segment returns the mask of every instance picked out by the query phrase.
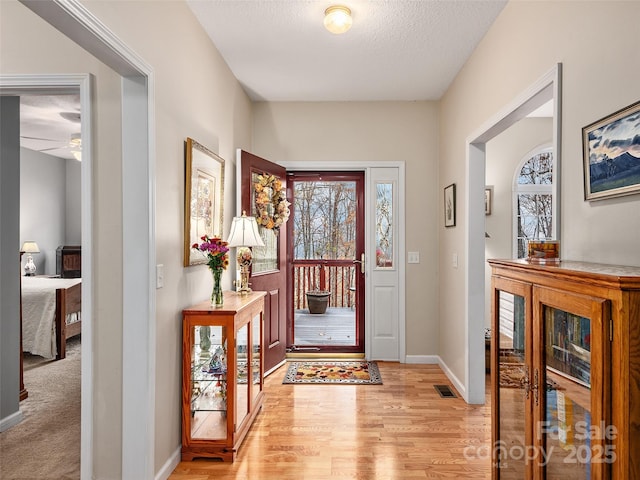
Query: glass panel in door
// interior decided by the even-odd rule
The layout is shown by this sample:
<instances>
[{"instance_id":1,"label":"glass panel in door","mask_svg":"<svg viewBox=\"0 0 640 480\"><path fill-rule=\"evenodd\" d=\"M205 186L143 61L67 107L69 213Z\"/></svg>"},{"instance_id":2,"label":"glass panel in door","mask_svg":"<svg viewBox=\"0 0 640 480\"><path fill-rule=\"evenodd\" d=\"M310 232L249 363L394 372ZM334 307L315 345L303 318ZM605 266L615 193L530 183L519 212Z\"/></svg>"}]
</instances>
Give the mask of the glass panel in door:
<instances>
[{"instance_id":1,"label":"glass panel in door","mask_svg":"<svg viewBox=\"0 0 640 480\"><path fill-rule=\"evenodd\" d=\"M262 324L260 315L256 315L251 322L252 334L252 343L253 345L251 353L252 386L252 395L254 400L257 397L261 390L261 350L260 352L261 344L261 339L262 333L261 328Z\"/></svg>"},{"instance_id":2,"label":"glass panel in door","mask_svg":"<svg viewBox=\"0 0 640 480\"><path fill-rule=\"evenodd\" d=\"M394 255L393 252L393 199L393 183L376 183L376 268L392 268Z\"/></svg>"},{"instance_id":3,"label":"glass panel in door","mask_svg":"<svg viewBox=\"0 0 640 480\"><path fill-rule=\"evenodd\" d=\"M497 386L499 402L497 419L498 423L499 441L494 447L498 456L499 468L499 479L520 480L527 478L527 461L523 453L527 451L528 439L527 413L529 393L529 382L530 374L527 333L531 328L527 325L530 321L525 310L525 300L523 296L499 290L497 301L497 327L494 340L497 347L498 375L493 377L499 382Z\"/></svg>"},{"instance_id":4,"label":"glass panel in door","mask_svg":"<svg viewBox=\"0 0 640 480\"><path fill-rule=\"evenodd\" d=\"M545 460L540 473L548 480L581 480L605 478L608 469L616 456L614 439L616 432L610 424L610 372L607 359L609 355L608 313L610 309L608 301L577 295L558 294L555 290L538 287L534 289L534 317L537 323L535 330L540 333L540 338L533 340L541 346L536 352L535 367L541 371L538 386L540 405L536 396L535 421L539 428L535 439L537 450L544 454Z\"/></svg>"},{"instance_id":5,"label":"glass panel in door","mask_svg":"<svg viewBox=\"0 0 640 480\"><path fill-rule=\"evenodd\" d=\"M290 251L293 275L291 288L294 325L292 329L291 353L323 352L364 352L364 313L360 303L364 297L364 276L362 266L364 248L364 211L363 207L364 177L362 172L341 172L316 174L301 172L289 172L287 179L288 184L292 185L293 199L291 208Z\"/></svg>"},{"instance_id":6,"label":"glass panel in door","mask_svg":"<svg viewBox=\"0 0 640 480\"><path fill-rule=\"evenodd\" d=\"M225 439L227 435L227 424L226 417L227 409L226 396L227 390L226 335L226 328L221 326L198 325L194 327L195 340L191 354L191 439Z\"/></svg>"},{"instance_id":7,"label":"glass panel in door","mask_svg":"<svg viewBox=\"0 0 640 480\"><path fill-rule=\"evenodd\" d=\"M546 467L548 480L576 480L591 479L591 447L588 435L583 435L591 428L591 322L589 318L581 317L556 308L543 306L543 316L545 336L544 359L546 365L545 372L544 392L545 402L543 432L545 436L544 448L548 455L549 461Z\"/></svg>"},{"instance_id":8,"label":"glass panel in door","mask_svg":"<svg viewBox=\"0 0 640 480\"><path fill-rule=\"evenodd\" d=\"M248 379L249 375L248 352L248 324L238 329L236 340L237 344L236 355L237 371L236 388L237 394L236 399L236 427L240 426L248 412L249 392L249 388Z\"/></svg>"},{"instance_id":9,"label":"glass panel in door","mask_svg":"<svg viewBox=\"0 0 640 480\"><path fill-rule=\"evenodd\" d=\"M271 226L266 226L259 222L259 231L265 246L257 246L253 248L252 274L256 275L261 273L270 272L278 270L279 261L278 256L278 240L277 231ZM265 204L268 215L273 216L273 198L276 193L272 185L277 179L266 174L254 172L251 175L252 184L254 187L258 185L262 188L260 192L256 192L256 199L252 205L251 215L258 216L258 211L256 206L258 201ZM268 179L273 179L269 183Z\"/></svg>"}]
</instances>

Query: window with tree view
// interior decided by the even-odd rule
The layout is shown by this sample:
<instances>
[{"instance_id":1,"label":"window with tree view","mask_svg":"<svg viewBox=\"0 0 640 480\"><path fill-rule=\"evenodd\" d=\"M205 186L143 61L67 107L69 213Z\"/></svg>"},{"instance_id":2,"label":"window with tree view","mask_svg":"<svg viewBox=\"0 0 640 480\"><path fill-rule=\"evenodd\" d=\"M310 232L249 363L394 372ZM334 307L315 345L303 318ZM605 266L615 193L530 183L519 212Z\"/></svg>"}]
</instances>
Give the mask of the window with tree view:
<instances>
[{"instance_id":1,"label":"window with tree view","mask_svg":"<svg viewBox=\"0 0 640 480\"><path fill-rule=\"evenodd\" d=\"M515 213L516 253L518 258L523 258L527 256L527 241L532 240L546 240L554 238L553 225L553 154L550 148L545 148L527 158L516 173L514 195L515 199Z\"/></svg>"},{"instance_id":2,"label":"window with tree view","mask_svg":"<svg viewBox=\"0 0 640 480\"><path fill-rule=\"evenodd\" d=\"M356 217L356 183L351 181L294 181L294 234L293 238L294 252L294 258L299 259L351 260L355 257Z\"/></svg>"}]
</instances>

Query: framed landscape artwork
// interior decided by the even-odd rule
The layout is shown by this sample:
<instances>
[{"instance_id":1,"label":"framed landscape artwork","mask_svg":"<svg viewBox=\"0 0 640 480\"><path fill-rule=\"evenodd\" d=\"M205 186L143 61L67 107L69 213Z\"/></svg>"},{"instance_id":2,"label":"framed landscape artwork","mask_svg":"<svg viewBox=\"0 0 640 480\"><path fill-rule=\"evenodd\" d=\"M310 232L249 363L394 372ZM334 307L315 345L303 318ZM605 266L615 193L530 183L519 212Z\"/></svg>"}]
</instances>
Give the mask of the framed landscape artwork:
<instances>
[{"instance_id":1,"label":"framed landscape artwork","mask_svg":"<svg viewBox=\"0 0 640 480\"><path fill-rule=\"evenodd\" d=\"M445 227L450 227L455 226L456 222L456 193L455 184L451 184L444 189L444 207L445 223Z\"/></svg>"},{"instance_id":2,"label":"framed landscape artwork","mask_svg":"<svg viewBox=\"0 0 640 480\"><path fill-rule=\"evenodd\" d=\"M184 226L184 266L208 263L206 256L191 248L192 244L199 243L202 236L206 234L210 237L221 237L223 221L224 175L224 160L210 150L191 138L187 138L185 142L185 183Z\"/></svg>"},{"instance_id":3,"label":"framed landscape artwork","mask_svg":"<svg viewBox=\"0 0 640 480\"><path fill-rule=\"evenodd\" d=\"M637 102L596 122L583 128L583 148L585 200L595 200L632 194L640 192L640 102Z\"/></svg>"}]
</instances>

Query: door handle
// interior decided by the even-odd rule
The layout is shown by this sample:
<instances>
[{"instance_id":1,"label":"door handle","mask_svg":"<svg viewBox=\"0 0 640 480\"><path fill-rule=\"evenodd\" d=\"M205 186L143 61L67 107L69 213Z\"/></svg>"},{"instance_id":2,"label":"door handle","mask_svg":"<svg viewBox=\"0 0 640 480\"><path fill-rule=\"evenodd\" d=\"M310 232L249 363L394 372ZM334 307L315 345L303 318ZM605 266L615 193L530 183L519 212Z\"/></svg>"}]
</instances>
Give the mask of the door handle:
<instances>
[{"instance_id":1,"label":"door handle","mask_svg":"<svg viewBox=\"0 0 640 480\"><path fill-rule=\"evenodd\" d=\"M537 367L534 374L534 380L531 389L533 391L535 400L535 405L538 406L539 404L539 375Z\"/></svg>"},{"instance_id":2,"label":"door handle","mask_svg":"<svg viewBox=\"0 0 640 480\"><path fill-rule=\"evenodd\" d=\"M360 260L354 259L353 262L354 264L359 263L360 265L361 273L365 273L365 254L363 253L361 254L361 258Z\"/></svg>"},{"instance_id":3,"label":"door handle","mask_svg":"<svg viewBox=\"0 0 640 480\"><path fill-rule=\"evenodd\" d=\"M525 399L529 400L529 395L532 388L531 387L529 376L529 369L528 365L525 365L525 369L524 376L520 379L520 383L522 387L525 391Z\"/></svg>"}]
</instances>

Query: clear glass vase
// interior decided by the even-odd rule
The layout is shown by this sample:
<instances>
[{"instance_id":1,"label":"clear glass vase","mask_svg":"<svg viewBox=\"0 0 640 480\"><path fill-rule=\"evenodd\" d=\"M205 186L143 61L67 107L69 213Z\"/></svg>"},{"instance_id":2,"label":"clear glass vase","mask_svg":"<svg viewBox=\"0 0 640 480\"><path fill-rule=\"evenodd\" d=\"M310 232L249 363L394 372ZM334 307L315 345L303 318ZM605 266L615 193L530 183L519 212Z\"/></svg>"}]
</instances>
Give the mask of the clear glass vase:
<instances>
[{"instance_id":1,"label":"clear glass vase","mask_svg":"<svg viewBox=\"0 0 640 480\"><path fill-rule=\"evenodd\" d=\"M199 329L200 350L202 356L208 356L211 344L210 333L210 326L200 326Z\"/></svg>"},{"instance_id":2,"label":"clear glass vase","mask_svg":"<svg viewBox=\"0 0 640 480\"><path fill-rule=\"evenodd\" d=\"M213 288L211 296L211 301L212 305L218 307L223 305L223 293L221 283L222 271L224 270L221 268L212 268L213 280Z\"/></svg>"}]
</instances>

